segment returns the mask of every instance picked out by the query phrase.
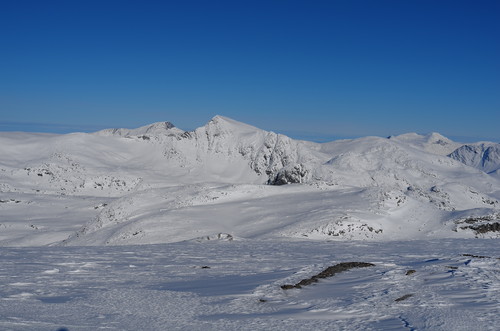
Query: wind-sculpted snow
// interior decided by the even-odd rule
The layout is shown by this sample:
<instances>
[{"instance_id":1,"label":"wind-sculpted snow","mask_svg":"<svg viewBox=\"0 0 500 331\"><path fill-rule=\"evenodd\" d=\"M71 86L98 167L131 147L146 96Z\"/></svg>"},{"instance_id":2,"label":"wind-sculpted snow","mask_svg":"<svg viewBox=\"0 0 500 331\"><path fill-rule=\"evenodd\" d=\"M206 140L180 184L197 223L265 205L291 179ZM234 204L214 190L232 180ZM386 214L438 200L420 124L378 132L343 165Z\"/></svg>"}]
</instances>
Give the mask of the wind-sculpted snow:
<instances>
[{"instance_id":1,"label":"wind-sculpted snow","mask_svg":"<svg viewBox=\"0 0 500 331\"><path fill-rule=\"evenodd\" d=\"M497 330L500 322L499 240L441 239L435 240L382 243L353 241L339 242L282 241L270 240L241 241L211 240L158 245L107 247L41 247L3 248L0 257L0 329L13 331L66 329L71 331L104 330L425 330L433 331L450 330ZM283 284L296 284L311 278L318 280L300 288L282 289ZM317 279L323 271L336 274L332 277ZM373 265L362 269L349 267ZM347 263L361 260L362 264Z\"/></svg>"},{"instance_id":2,"label":"wind-sculpted snow","mask_svg":"<svg viewBox=\"0 0 500 331\"><path fill-rule=\"evenodd\" d=\"M295 140L283 135L266 131L217 115L204 126L192 131L185 131L168 122L161 122L135 129L109 129L90 134L49 135L22 133L0 133L0 245L118 245L174 242L227 234L237 239L281 238L384 240L455 237L499 237L495 217L488 221L487 217L498 214L500 206L500 177L485 172L474 163L445 156L462 145L435 133L425 136L410 134L387 138L373 137L336 141L322 144ZM481 223L461 225L460 219L485 218ZM494 151L487 154L488 166L495 162Z\"/></svg>"}]
</instances>

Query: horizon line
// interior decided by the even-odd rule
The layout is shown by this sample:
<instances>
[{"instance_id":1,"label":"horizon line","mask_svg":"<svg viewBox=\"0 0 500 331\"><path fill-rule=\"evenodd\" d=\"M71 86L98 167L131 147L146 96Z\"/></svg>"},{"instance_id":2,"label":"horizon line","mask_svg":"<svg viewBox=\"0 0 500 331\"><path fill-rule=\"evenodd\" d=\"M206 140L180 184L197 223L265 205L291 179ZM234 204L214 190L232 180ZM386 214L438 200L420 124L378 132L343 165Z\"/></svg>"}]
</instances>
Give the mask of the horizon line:
<instances>
[{"instance_id":1,"label":"horizon line","mask_svg":"<svg viewBox=\"0 0 500 331\"><path fill-rule=\"evenodd\" d=\"M119 126L107 125L85 124L52 123L42 122L5 121L0 121L0 132L14 132L37 133L69 134L72 133L90 133L106 129L110 129L119 128ZM293 139L311 141L321 143L347 139L354 139L372 136L382 137L396 136L400 134L377 135L379 134L354 134L354 135L294 130L271 130L264 130L283 134ZM500 138L474 136L460 135L450 135L442 134L446 137L457 142L477 142L486 141L500 143ZM431 134L431 131L426 133L416 133L422 135ZM141 125L130 128L131 129L142 126ZM195 129L189 129L185 131L192 131ZM406 132L402 134L411 133L416 132Z\"/></svg>"}]
</instances>

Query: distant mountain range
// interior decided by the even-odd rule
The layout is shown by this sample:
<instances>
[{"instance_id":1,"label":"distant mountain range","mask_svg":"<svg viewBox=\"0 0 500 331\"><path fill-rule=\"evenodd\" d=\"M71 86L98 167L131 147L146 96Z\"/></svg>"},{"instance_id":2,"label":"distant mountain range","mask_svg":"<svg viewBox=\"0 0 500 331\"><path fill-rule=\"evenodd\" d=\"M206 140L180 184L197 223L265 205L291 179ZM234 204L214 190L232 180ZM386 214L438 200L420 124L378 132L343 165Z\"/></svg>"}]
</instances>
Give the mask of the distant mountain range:
<instances>
[{"instance_id":1,"label":"distant mountain range","mask_svg":"<svg viewBox=\"0 0 500 331\"><path fill-rule=\"evenodd\" d=\"M423 136L413 133L385 138L371 137L322 143L296 140L217 115L204 126L192 131L184 131L165 121L134 129L108 129L89 134L81 133L62 135L0 132L0 245L77 245L138 244L227 238L243 240L255 238L363 239L372 240L415 239L442 237L498 237L500 233L500 144L489 142L461 144L435 133Z\"/></svg>"}]
</instances>

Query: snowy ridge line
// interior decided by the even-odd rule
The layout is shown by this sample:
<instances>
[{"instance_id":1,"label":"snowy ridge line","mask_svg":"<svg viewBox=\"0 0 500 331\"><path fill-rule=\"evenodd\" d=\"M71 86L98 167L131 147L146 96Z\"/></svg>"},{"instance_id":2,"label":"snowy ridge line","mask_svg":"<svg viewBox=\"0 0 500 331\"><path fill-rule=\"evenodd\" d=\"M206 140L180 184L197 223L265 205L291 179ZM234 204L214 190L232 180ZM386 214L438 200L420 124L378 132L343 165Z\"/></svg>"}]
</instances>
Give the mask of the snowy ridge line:
<instances>
[{"instance_id":1,"label":"snowy ridge line","mask_svg":"<svg viewBox=\"0 0 500 331\"><path fill-rule=\"evenodd\" d=\"M408 240L434 238L499 238L500 178L498 174L497 144L484 142L465 145L450 140L436 133L427 135L409 134L386 138L370 137L321 143L296 140L221 116L216 116L203 126L187 133L168 122L161 122L135 129L108 129L91 134L43 135L24 133L0 133L0 155L7 156L0 159L0 202L0 225L0 246L24 245L117 245L167 243L209 237L222 233L243 239L388 240Z\"/></svg>"},{"instance_id":2,"label":"snowy ridge line","mask_svg":"<svg viewBox=\"0 0 500 331\"><path fill-rule=\"evenodd\" d=\"M448 156L465 164L479 169L487 173L493 174L499 171L500 167L500 144L488 142L480 142L473 144L467 144L458 148L448 155Z\"/></svg>"}]
</instances>

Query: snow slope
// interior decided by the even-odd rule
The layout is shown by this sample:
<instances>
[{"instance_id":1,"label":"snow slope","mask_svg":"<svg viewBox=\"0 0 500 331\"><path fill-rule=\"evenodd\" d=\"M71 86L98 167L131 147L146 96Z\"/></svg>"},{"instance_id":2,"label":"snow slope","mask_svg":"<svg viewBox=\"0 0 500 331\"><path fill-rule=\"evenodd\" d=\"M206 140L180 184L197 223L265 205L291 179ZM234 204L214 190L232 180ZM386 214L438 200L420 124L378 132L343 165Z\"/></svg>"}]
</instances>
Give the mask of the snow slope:
<instances>
[{"instance_id":1,"label":"snow slope","mask_svg":"<svg viewBox=\"0 0 500 331\"><path fill-rule=\"evenodd\" d=\"M295 140L283 135L266 131L217 115L204 126L192 131L184 131L165 121L136 129L109 129L90 134L49 135L24 133L0 133L0 246L56 245L114 245L168 243L196 238L213 237L221 233L244 239L283 238L389 240L465 237L498 237L500 221L500 179L445 155L460 145L438 134L423 136L409 134L390 138L370 137L319 144Z\"/></svg>"}]
</instances>

